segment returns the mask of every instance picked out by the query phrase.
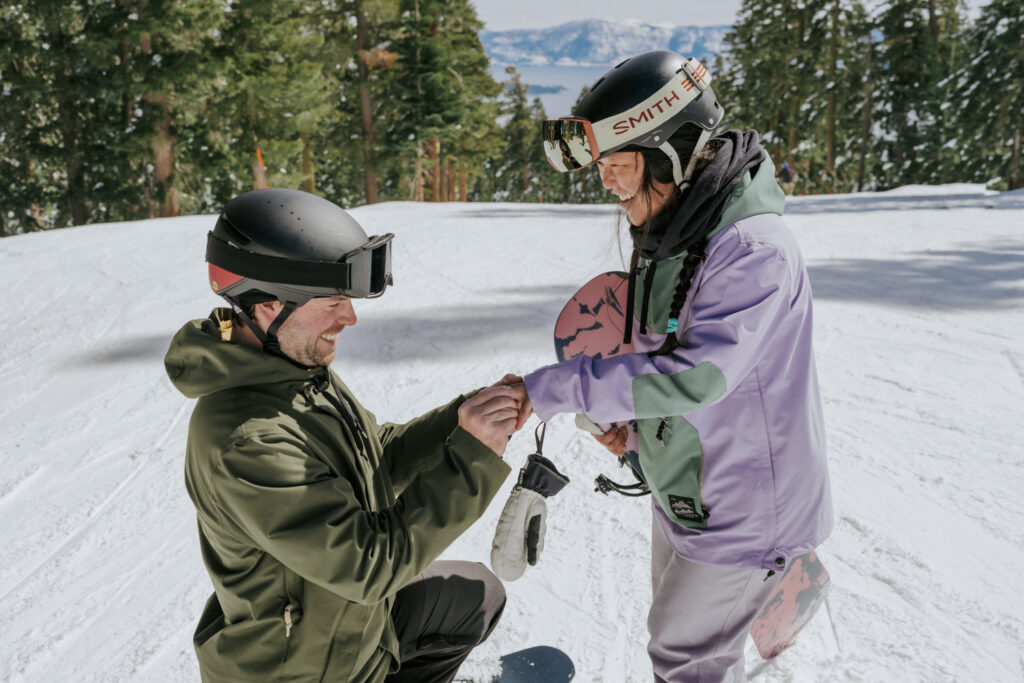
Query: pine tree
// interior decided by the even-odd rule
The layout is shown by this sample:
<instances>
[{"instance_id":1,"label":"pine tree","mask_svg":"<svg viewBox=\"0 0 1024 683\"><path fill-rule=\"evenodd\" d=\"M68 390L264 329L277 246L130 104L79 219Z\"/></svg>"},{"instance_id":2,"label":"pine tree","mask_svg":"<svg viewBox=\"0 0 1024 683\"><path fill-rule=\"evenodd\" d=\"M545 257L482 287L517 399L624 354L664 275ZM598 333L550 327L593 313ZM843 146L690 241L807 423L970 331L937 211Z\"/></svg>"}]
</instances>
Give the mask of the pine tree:
<instances>
[{"instance_id":1,"label":"pine tree","mask_svg":"<svg viewBox=\"0 0 1024 683\"><path fill-rule=\"evenodd\" d=\"M324 44L319 56L328 86L326 97L330 107L314 132L315 147L324 151L317 167L317 191L347 207L377 201L384 191L380 186L379 140L388 105L384 87L397 56L386 48L391 38L387 27L393 24L398 13L398 0L323 0L315 14L316 32L323 36Z\"/></svg>"},{"instance_id":2,"label":"pine tree","mask_svg":"<svg viewBox=\"0 0 1024 683\"><path fill-rule=\"evenodd\" d=\"M217 205L245 190L270 186L311 189L315 174L316 152L313 134L331 110L321 56L323 37L313 30L317 17L310 6L297 0L253 0L233 3L228 8L228 19L217 47L209 57L222 65L217 85L211 92L205 113L209 126L203 148L202 171L212 204Z\"/></svg>"},{"instance_id":3,"label":"pine tree","mask_svg":"<svg viewBox=\"0 0 1024 683\"><path fill-rule=\"evenodd\" d=\"M794 3L745 0L735 26L726 36L727 50L717 58L714 84L726 111L726 126L755 128L776 163L787 162L798 174L798 186L804 191L834 191L854 186L861 135L866 66L863 42L870 37L871 27L865 23L862 3L856 0L805 0Z\"/></svg>"},{"instance_id":4,"label":"pine tree","mask_svg":"<svg viewBox=\"0 0 1024 683\"><path fill-rule=\"evenodd\" d=\"M877 26L882 35L877 56L875 118L884 131L876 172L883 184L932 183L948 180L943 170L957 165L947 156L949 128L944 102L948 92L942 85L948 81L956 51L956 38L962 23L960 0L888 0L877 19Z\"/></svg>"},{"instance_id":5,"label":"pine tree","mask_svg":"<svg viewBox=\"0 0 1024 683\"><path fill-rule=\"evenodd\" d=\"M455 168L459 166L458 156L461 150L470 150L481 122L476 114L498 93L498 87L488 73L489 62L477 35L482 26L468 0L402 0L400 16L391 48L399 56L390 83L390 119L385 142L388 156L401 162L392 167L392 183L405 190L405 197L438 201L449 199L451 156L455 157ZM470 156L461 161L469 184Z\"/></svg>"},{"instance_id":6,"label":"pine tree","mask_svg":"<svg viewBox=\"0 0 1024 683\"><path fill-rule=\"evenodd\" d=\"M0 69L4 69L2 138L5 146L4 164L12 166L16 185L27 193L22 200L15 196L4 197L11 230L59 227L69 224L79 225L105 216L105 207L122 180L119 174L110 177L109 172L123 167L119 149L118 100L107 96L107 84L113 77L116 62L91 35L95 34L107 6L100 2L55 2L43 0L28 0L18 6L5 8Z\"/></svg>"},{"instance_id":7,"label":"pine tree","mask_svg":"<svg viewBox=\"0 0 1024 683\"><path fill-rule=\"evenodd\" d=\"M809 98L820 92L820 81L813 78L815 72L814 51L808 50L809 14L805 3L782 3L763 0L744 0L733 28L724 38L726 49L716 61L713 84L725 109L725 126L740 128L752 128L758 131L770 155L778 162L787 161L794 167L799 148L808 129L806 104Z\"/></svg>"},{"instance_id":8,"label":"pine tree","mask_svg":"<svg viewBox=\"0 0 1024 683\"><path fill-rule=\"evenodd\" d=\"M4 180L0 184L0 236L41 229L53 226L46 207L52 198L47 178L49 169L39 163L44 145L43 132L49 115L44 103L48 97L47 82L38 65L37 51L41 51L40 27L34 16L30 5L0 7L0 175Z\"/></svg>"},{"instance_id":9,"label":"pine tree","mask_svg":"<svg viewBox=\"0 0 1024 683\"><path fill-rule=\"evenodd\" d=\"M993 0L981 10L980 16L968 33L967 45L973 46L969 59L955 80L961 106L956 109L961 135L958 147L963 153L970 180L986 181L998 189L1012 190L1024 187L1024 159L1022 155L1024 140L1024 19L1019 0Z\"/></svg>"},{"instance_id":10,"label":"pine tree","mask_svg":"<svg viewBox=\"0 0 1024 683\"><path fill-rule=\"evenodd\" d=\"M109 84L112 90L116 89L121 108L120 119L125 134L120 144L132 174L121 186L123 193L117 212L119 219L178 215L184 210L193 214L203 206L204 187L196 180L192 161L205 120L203 98L217 77L219 65L208 60L208 54L225 19L218 0L121 0L108 15L107 22L92 38L119 56L116 76Z\"/></svg>"},{"instance_id":11,"label":"pine tree","mask_svg":"<svg viewBox=\"0 0 1024 683\"><path fill-rule=\"evenodd\" d=\"M528 86L522 82L521 76L515 66L507 66L506 73L509 77L504 85L502 115L507 120L502 130L505 142L495 167L496 185L496 199L503 201L526 201L531 194L530 169L531 156L539 153L540 137L535 127L535 121L528 97Z\"/></svg>"}]
</instances>

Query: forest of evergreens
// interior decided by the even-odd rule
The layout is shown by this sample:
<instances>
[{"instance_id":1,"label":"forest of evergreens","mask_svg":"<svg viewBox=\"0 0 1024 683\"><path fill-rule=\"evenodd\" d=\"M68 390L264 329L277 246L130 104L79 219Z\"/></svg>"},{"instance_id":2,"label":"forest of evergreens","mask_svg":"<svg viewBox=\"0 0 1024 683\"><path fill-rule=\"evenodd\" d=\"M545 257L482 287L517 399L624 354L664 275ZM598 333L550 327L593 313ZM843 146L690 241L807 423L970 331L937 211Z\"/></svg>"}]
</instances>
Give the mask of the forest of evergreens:
<instances>
[{"instance_id":1,"label":"forest of evergreens","mask_svg":"<svg viewBox=\"0 0 1024 683\"><path fill-rule=\"evenodd\" d=\"M547 116L513 68L496 83L478 35L482 27L470 0L25 0L0 6L0 236L87 223L216 212L229 197L256 187L294 187L321 194L346 207L386 200L607 202L594 173L558 174L548 166L540 147L538 123ZM809 193L883 189L910 183L977 182L1003 190L1024 187L1024 20L1020 0L993 0L971 21L961 0L881 0L868 6L859 0L745 1L714 65L714 86L727 111L725 126L758 129L776 162L787 161L797 173L797 192Z\"/></svg>"}]
</instances>

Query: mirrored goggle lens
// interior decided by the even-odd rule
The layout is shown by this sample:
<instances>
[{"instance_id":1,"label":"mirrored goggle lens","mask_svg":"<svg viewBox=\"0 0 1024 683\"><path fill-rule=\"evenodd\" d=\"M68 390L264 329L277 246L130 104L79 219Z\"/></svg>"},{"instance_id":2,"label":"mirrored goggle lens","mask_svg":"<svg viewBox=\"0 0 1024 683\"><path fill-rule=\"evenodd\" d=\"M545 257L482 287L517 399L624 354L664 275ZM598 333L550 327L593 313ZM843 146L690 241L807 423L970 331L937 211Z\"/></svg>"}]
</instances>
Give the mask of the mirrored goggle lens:
<instances>
[{"instance_id":1,"label":"mirrored goggle lens","mask_svg":"<svg viewBox=\"0 0 1024 683\"><path fill-rule=\"evenodd\" d=\"M360 298L373 298L381 295L388 285L393 284L391 269L391 244L394 234L389 233L384 235L371 237L367 243L342 257L341 261L350 265L350 284L348 290L349 296Z\"/></svg>"},{"instance_id":2,"label":"mirrored goggle lens","mask_svg":"<svg viewBox=\"0 0 1024 683\"><path fill-rule=\"evenodd\" d=\"M565 172L579 169L587 166L596 160L600 154L594 139L590 122L577 119L558 119L544 122L542 132L545 153L552 166L558 171Z\"/></svg>"}]
</instances>

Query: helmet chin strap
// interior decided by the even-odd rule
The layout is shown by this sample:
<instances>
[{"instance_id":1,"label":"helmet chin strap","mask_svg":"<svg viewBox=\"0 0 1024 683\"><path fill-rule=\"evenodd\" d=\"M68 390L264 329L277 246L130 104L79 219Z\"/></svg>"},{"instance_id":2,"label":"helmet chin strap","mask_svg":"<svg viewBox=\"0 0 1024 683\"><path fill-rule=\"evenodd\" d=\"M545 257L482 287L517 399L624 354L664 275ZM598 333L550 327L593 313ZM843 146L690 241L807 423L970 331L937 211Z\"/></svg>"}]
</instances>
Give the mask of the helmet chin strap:
<instances>
[{"instance_id":1,"label":"helmet chin strap","mask_svg":"<svg viewBox=\"0 0 1024 683\"><path fill-rule=\"evenodd\" d=\"M260 342L264 351L268 353L285 359L295 363L284 354L280 347L277 335L278 330L297 307L295 303L290 301L285 302L282 309L269 326L265 334L246 312L236 302L231 301L232 308L238 316L255 335Z\"/></svg>"},{"instance_id":2,"label":"helmet chin strap","mask_svg":"<svg viewBox=\"0 0 1024 683\"><path fill-rule=\"evenodd\" d=\"M668 156L672 164L674 182L682 193L690 187L690 180L699 154L713 134L712 130L702 130L700 135L690 156L685 170L683 169L677 152L673 146L667 141L660 145L659 149Z\"/></svg>"}]
</instances>

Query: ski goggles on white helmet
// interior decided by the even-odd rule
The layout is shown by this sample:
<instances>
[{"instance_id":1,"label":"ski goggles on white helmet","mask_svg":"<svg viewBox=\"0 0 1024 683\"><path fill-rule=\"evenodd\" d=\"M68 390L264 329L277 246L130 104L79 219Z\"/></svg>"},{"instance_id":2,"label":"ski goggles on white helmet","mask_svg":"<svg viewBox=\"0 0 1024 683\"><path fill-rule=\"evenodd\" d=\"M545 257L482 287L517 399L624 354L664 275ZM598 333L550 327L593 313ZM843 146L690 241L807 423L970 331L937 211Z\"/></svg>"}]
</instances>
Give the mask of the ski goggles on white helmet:
<instances>
[{"instance_id":1,"label":"ski goggles on white helmet","mask_svg":"<svg viewBox=\"0 0 1024 683\"><path fill-rule=\"evenodd\" d=\"M596 122L577 117L567 117L545 121L542 125L542 138L547 159L556 170L564 172L585 168L601 158L627 145L636 145L646 147L661 147L682 123L680 119L693 123L709 130L718 124L720 117L707 120L694 119L693 112L684 111L708 89L711 79L706 69L697 59L689 58L674 77L653 94L633 107Z\"/></svg>"},{"instance_id":2,"label":"ski goggles on white helmet","mask_svg":"<svg viewBox=\"0 0 1024 683\"><path fill-rule=\"evenodd\" d=\"M211 283L218 294L230 296L235 288L241 292L251 288L271 294L283 301L292 301L300 305L313 298L339 295L354 298L374 298L382 295L388 285L393 284L391 269L391 242L394 237L392 233L370 237L367 242L334 261L310 260L272 256L244 250L209 233L206 256L210 265Z\"/></svg>"}]
</instances>

